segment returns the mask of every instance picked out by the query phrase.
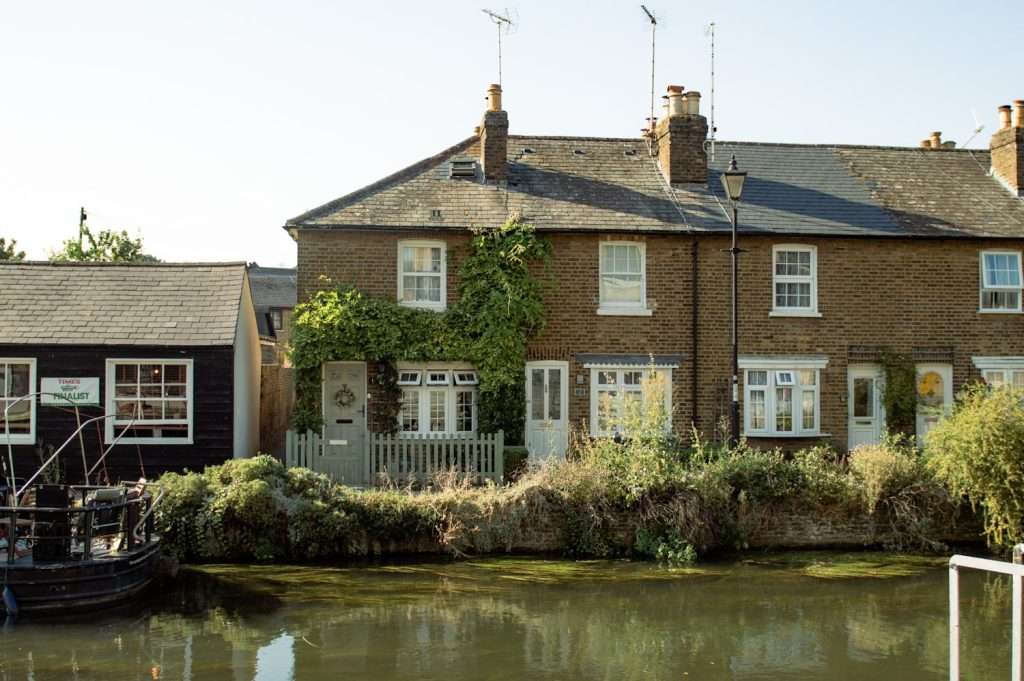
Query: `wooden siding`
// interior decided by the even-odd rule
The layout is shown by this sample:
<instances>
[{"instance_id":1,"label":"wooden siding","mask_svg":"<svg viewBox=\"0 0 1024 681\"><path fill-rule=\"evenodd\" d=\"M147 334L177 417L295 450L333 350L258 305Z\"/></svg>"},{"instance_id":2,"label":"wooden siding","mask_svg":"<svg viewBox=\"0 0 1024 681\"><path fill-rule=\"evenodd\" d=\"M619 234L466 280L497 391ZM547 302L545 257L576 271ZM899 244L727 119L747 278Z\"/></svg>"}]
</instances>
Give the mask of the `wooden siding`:
<instances>
[{"instance_id":1,"label":"wooden siding","mask_svg":"<svg viewBox=\"0 0 1024 681\"><path fill-rule=\"evenodd\" d=\"M231 347L67 346L22 346L0 345L0 357L29 357L37 360L37 381L34 390L39 390L41 377L100 377L101 406L81 408L82 419L103 414L106 397L106 360L112 358L193 359L194 400L193 445L125 444L116 446L106 459L106 467L111 481L137 479L140 475L140 452L146 476L152 480L164 471L201 470L206 466L221 463L233 456L233 352ZM76 428L74 412L37 403L36 441L46 448L59 446ZM68 482L82 482L82 461L80 446L75 441L60 458ZM15 465L17 477L27 477L39 464L35 446L14 445ZM84 430L87 461L91 467L103 450L102 422L98 432L94 424ZM0 452L6 457L6 445L1 445Z\"/></svg>"}]
</instances>

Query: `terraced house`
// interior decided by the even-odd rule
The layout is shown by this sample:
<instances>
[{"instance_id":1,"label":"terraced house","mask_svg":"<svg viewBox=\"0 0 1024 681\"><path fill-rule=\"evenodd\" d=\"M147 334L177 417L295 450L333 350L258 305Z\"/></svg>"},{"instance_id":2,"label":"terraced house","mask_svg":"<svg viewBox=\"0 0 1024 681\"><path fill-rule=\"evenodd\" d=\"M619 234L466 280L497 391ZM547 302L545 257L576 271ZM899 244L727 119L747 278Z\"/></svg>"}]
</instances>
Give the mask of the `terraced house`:
<instances>
[{"instance_id":1,"label":"terraced house","mask_svg":"<svg viewBox=\"0 0 1024 681\"><path fill-rule=\"evenodd\" d=\"M546 300L547 328L531 342L523 373L527 404L509 406L526 414L525 440L533 455L564 454L571 430L609 436L610 415L637 391L644 368L651 364L669 380L666 400L676 432L712 431L729 410L731 372L730 208L719 178L732 156L748 174L740 206L739 336L742 431L752 442L795 447L826 439L841 449L880 439L885 428L881 363L895 352L915 363L919 395L916 431L922 435L949 408L957 389L970 380L1024 384L1024 314L1021 300L1024 233L1024 100L1000 109L1001 124L988 151L958 149L935 133L919 146L895 147L709 141L698 93L669 86L665 116L639 138L596 138L511 135L499 87L490 87L488 108L476 133L434 156L286 222L298 248L298 299L305 300L321 285L320 275L406 305L441 311L452 303L472 227L498 226L513 214L532 224L552 243L557 290ZM400 431L453 432L474 429L474 367L461 364L400 365L404 387ZM374 365L350 363L325 369L326 391L340 382L360 387L349 411L328 417L328 426L343 422L356 436L336 439L336 448L359 447L367 421L366 380Z\"/></svg>"}]
</instances>

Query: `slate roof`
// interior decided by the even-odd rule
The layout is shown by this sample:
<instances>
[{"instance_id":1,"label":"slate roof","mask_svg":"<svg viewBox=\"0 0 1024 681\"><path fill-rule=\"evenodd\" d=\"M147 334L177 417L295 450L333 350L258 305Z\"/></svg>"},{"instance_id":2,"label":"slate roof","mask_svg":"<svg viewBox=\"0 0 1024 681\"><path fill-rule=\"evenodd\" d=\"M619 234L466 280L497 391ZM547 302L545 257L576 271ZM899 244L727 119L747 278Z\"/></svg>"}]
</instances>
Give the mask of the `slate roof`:
<instances>
[{"instance_id":1,"label":"slate roof","mask_svg":"<svg viewBox=\"0 0 1024 681\"><path fill-rule=\"evenodd\" d=\"M706 185L667 186L643 139L510 136L508 146L509 171L507 184L484 183L478 167L476 178L449 178L449 161L480 155L475 136L382 180L288 221L286 229L335 227L459 229L500 224L514 211L541 230L676 232L729 230L729 224L719 175L735 152L741 168L749 172L742 203L741 229L746 232L836 236L891 236L1024 237L1024 203L989 175L989 152L976 150L925 150L918 148L718 142Z\"/></svg>"},{"instance_id":2,"label":"slate roof","mask_svg":"<svg viewBox=\"0 0 1024 681\"><path fill-rule=\"evenodd\" d=\"M249 267L249 280L257 321L259 334L263 336L272 337L276 335L268 316L269 311L276 308L291 309L296 306L297 299L296 268L284 268L262 267L254 264Z\"/></svg>"},{"instance_id":3,"label":"slate roof","mask_svg":"<svg viewBox=\"0 0 1024 681\"><path fill-rule=\"evenodd\" d=\"M192 346L233 346L246 268L244 263L206 264L105 264L24 262L20 263L0 262L0 344Z\"/></svg>"}]
</instances>

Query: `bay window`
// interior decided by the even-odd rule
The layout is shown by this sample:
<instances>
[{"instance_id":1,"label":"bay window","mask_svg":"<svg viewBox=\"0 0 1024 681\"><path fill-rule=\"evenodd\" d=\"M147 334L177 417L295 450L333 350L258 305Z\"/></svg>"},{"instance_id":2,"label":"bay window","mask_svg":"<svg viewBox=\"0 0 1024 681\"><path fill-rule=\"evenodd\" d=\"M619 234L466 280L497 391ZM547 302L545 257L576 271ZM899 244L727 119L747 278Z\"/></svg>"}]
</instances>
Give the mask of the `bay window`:
<instances>
[{"instance_id":1,"label":"bay window","mask_svg":"<svg viewBox=\"0 0 1024 681\"><path fill-rule=\"evenodd\" d=\"M123 432L120 443L193 444L193 360L173 359L108 359L106 370L106 409L113 419L106 419L106 442L111 442Z\"/></svg>"},{"instance_id":2,"label":"bay window","mask_svg":"<svg viewBox=\"0 0 1024 681\"><path fill-rule=\"evenodd\" d=\"M817 276L816 247L801 245L775 245L773 249L773 273L772 316L818 316L817 301Z\"/></svg>"},{"instance_id":3,"label":"bay window","mask_svg":"<svg viewBox=\"0 0 1024 681\"><path fill-rule=\"evenodd\" d=\"M403 305L444 311L446 305L446 247L444 242L436 241L399 241L398 250L398 302Z\"/></svg>"},{"instance_id":4,"label":"bay window","mask_svg":"<svg viewBox=\"0 0 1024 681\"><path fill-rule=\"evenodd\" d=\"M820 369L825 367L826 359L789 359L790 365L786 366L787 360L775 360L763 358L750 358L740 362L744 384L744 432L747 436L780 437L820 435Z\"/></svg>"},{"instance_id":5,"label":"bay window","mask_svg":"<svg viewBox=\"0 0 1024 681\"><path fill-rule=\"evenodd\" d=\"M1020 312L1022 283L1021 270L1021 253L1017 251L981 251L981 273L980 310L984 312Z\"/></svg>"},{"instance_id":6,"label":"bay window","mask_svg":"<svg viewBox=\"0 0 1024 681\"><path fill-rule=\"evenodd\" d=\"M994 388L1009 387L1020 390L1024 390L1024 357L974 357L973 362L980 372L983 379L987 385Z\"/></svg>"},{"instance_id":7,"label":"bay window","mask_svg":"<svg viewBox=\"0 0 1024 681\"><path fill-rule=\"evenodd\" d=\"M10 444L34 444L36 420L35 399L26 397L35 390L36 380L36 360L32 358L0 358L0 443L8 443L8 436Z\"/></svg>"},{"instance_id":8,"label":"bay window","mask_svg":"<svg viewBox=\"0 0 1024 681\"><path fill-rule=\"evenodd\" d=\"M627 434L625 424L626 417L643 406L644 395L643 390L644 379L653 373L660 378L664 389L663 399L667 425L670 424L671 408L671 389L672 373L670 368L646 368L638 366L630 367L591 367L591 434L595 437L608 437L617 434Z\"/></svg>"},{"instance_id":9,"label":"bay window","mask_svg":"<svg viewBox=\"0 0 1024 681\"><path fill-rule=\"evenodd\" d=\"M400 433L416 434L475 433L477 428L477 382L476 373L473 369L427 368L410 368L400 367L398 371L401 401L398 417Z\"/></svg>"}]
</instances>

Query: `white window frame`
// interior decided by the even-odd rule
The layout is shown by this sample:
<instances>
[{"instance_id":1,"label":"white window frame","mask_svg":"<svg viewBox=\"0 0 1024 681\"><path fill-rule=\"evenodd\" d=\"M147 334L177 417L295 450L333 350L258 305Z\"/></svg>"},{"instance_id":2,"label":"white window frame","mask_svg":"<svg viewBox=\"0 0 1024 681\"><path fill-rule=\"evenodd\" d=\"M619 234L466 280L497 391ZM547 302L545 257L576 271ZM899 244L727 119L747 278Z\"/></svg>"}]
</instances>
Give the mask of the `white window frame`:
<instances>
[{"instance_id":1,"label":"white window frame","mask_svg":"<svg viewBox=\"0 0 1024 681\"><path fill-rule=\"evenodd\" d=\"M596 314L603 316L652 316L652 312L647 306L646 287L647 283L646 272L646 244L642 241L631 241L625 240L609 241L599 241L598 266L598 292L599 306ZM606 246L626 246L638 248L640 263L640 284L641 298L639 302L612 302L604 300L602 279L605 273L605 259L604 254Z\"/></svg>"},{"instance_id":2,"label":"white window frame","mask_svg":"<svg viewBox=\"0 0 1024 681\"><path fill-rule=\"evenodd\" d=\"M772 275L771 298L771 310L768 316L791 317L821 317L818 308L817 246L802 244L775 244L772 248L771 267ZM810 307L781 307L777 305L776 285L780 283L808 283L810 287ZM810 254L810 275L777 275L776 270L776 259L780 251L793 252L806 252Z\"/></svg>"},{"instance_id":3,"label":"white window frame","mask_svg":"<svg viewBox=\"0 0 1024 681\"><path fill-rule=\"evenodd\" d=\"M616 372L616 406L619 414L623 414L625 407L624 392L642 392L642 385L632 386L626 389L623 380L623 373L638 371L646 376L653 368L649 366L629 365L618 365L616 366L590 366L590 431L592 437L613 437L617 432L627 435L616 429L609 431L601 431L600 426L599 409L600 405L599 394L602 390L598 383L599 372ZM672 367L654 366L653 371L664 376L665 382L665 393L666 429L671 431L672 413L672 389L673 371Z\"/></svg>"},{"instance_id":4,"label":"white window frame","mask_svg":"<svg viewBox=\"0 0 1024 681\"><path fill-rule=\"evenodd\" d=\"M27 400L30 406L30 428L29 433L11 434L9 440L5 434L5 428L0 423L0 444L10 444L14 445L25 444L34 445L36 441L37 415L36 404L38 399L34 396ZM6 365L15 364L29 364L29 394L37 392L37 360L33 357L0 357L0 364ZM0 396L5 395L7 386L0 385ZM4 415L1 411L4 407L0 406L0 416Z\"/></svg>"},{"instance_id":5,"label":"white window frame","mask_svg":"<svg viewBox=\"0 0 1024 681\"><path fill-rule=\"evenodd\" d=\"M404 306L439 311L446 310L447 292L447 247L446 242L438 240L398 240L397 261L397 299L399 304ZM404 258L404 248L440 248L441 252L440 262L441 266L440 273L408 273L412 276L440 276L440 302L424 301L404 301L404 274L403 268Z\"/></svg>"},{"instance_id":6,"label":"white window frame","mask_svg":"<svg viewBox=\"0 0 1024 681\"><path fill-rule=\"evenodd\" d=\"M442 366L434 365L420 365L416 368L398 367L398 375L416 373L424 379L415 383L399 383L402 389L402 399L405 400L405 392L418 394L417 416L419 421L417 431L403 431L403 416L400 408L398 415L399 436L412 437L423 435L463 435L477 432L479 408L479 392L475 384L460 384L450 379L454 375L471 373L476 378L476 370L458 364ZM458 406L457 395L464 392L474 392L472 421L473 431L457 431L456 410ZM445 396L445 426L443 431L430 431L431 408L430 395L435 392L443 392ZM447 373L446 383L430 382L429 377L431 373Z\"/></svg>"},{"instance_id":7,"label":"white window frame","mask_svg":"<svg viewBox=\"0 0 1024 681\"><path fill-rule=\"evenodd\" d=\"M195 393L194 370L194 363L193 359L171 358L106 358L105 404L107 413L115 417L105 419L105 444L111 444L119 431L114 428L118 425L128 425L116 418L116 366L120 364L153 364L186 366L187 419L135 420L134 428L158 427L162 425L187 425L187 436L183 438L137 437L127 434L117 440L119 444L155 444L168 446L187 445L194 445L194 397Z\"/></svg>"},{"instance_id":8,"label":"white window frame","mask_svg":"<svg viewBox=\"0 0 1024 681\"><path fill-rule=\"evenodd\" d=\"M995 356L993 357L973 357L972 360L979 371L986 384L990 383L989 377L992 373L999 372L1003 374L1003 385L1013 386L1013 380L1014 374L1024 374L1024 357L1018 356Z\"/></svg>"},{"instance_id":9,"label":"white window frame","mask_svg":"<svg viewBox=\"0 0 1024 681\"><path fill-rule=\"evenodd\" d=\"M402 386L418 386L421 382L422 371L418 370L399 370L398 373L397 385Z\"/></svg>"},{"instance_id":10,"label":"white window frame","mask_svg":"<svg viewBox=\"0 0 1024 681\"><path fill-rule=\"evenodd\" d=\"M438 370L427 370L425 373L425 384L428 386L447 386L451 385L451 373L447 370Z\"/></svg>"},{"instance_id":11,"label":"white window frame","mask_svg":"<svg viewBox=\"0 0 1024 681\"><path fill-rule=\"evenodd\" d=\"M456 370L453 372L454 378L454 382L456 386L475 386L479 384L478 373L474 370Z\"/></svg>"},{"instance_id":12,"label":"white window frame","mask_svg":"<svg viewBox=\"0 0 1024 681\"><path fill-rule=\"evenodd\" d=\"M742 373L743 389L743 434L748 437L796 438L803 437L819 437L827 435L821 431L821 398L822 394L821 371L827 364L827 358L758 358L741 358L739 364ZM791 388L792 431L777 431L776 388ZM764 391L765 428L754 429L751 425L751 392ZM803 397L805 392L814 392L814 428L803 428ZM748 378L751 371L764 371L767 376L766 384L752 386ZM798 375L801 370L814 370L815 380L813 387L802 385ZM793 383L778 383L779 376L788 373L792 373Z\"/></svg>"},{"instance_id":13,"label":"white window frame","mask_svg":"<svg viewBox=\"0 0 1024 681\"><path fill-rule=\"evenodd\" d=\"M979 312L985 314L1017 314L1022 312L1022 298L1024 298L1024 270L1022 270L1022 260L1020 251L1004 250L982 250L979 255ZM990 285L987 281L988 276L985 266L985 255L1007 255L1016 258L1018 276L1021 285L1017 286L1003 285ZM985 291L1004 292L1017 292L1017 306L1013 308L984 308L984 295Z\"/></svg>"}]
</instances>

